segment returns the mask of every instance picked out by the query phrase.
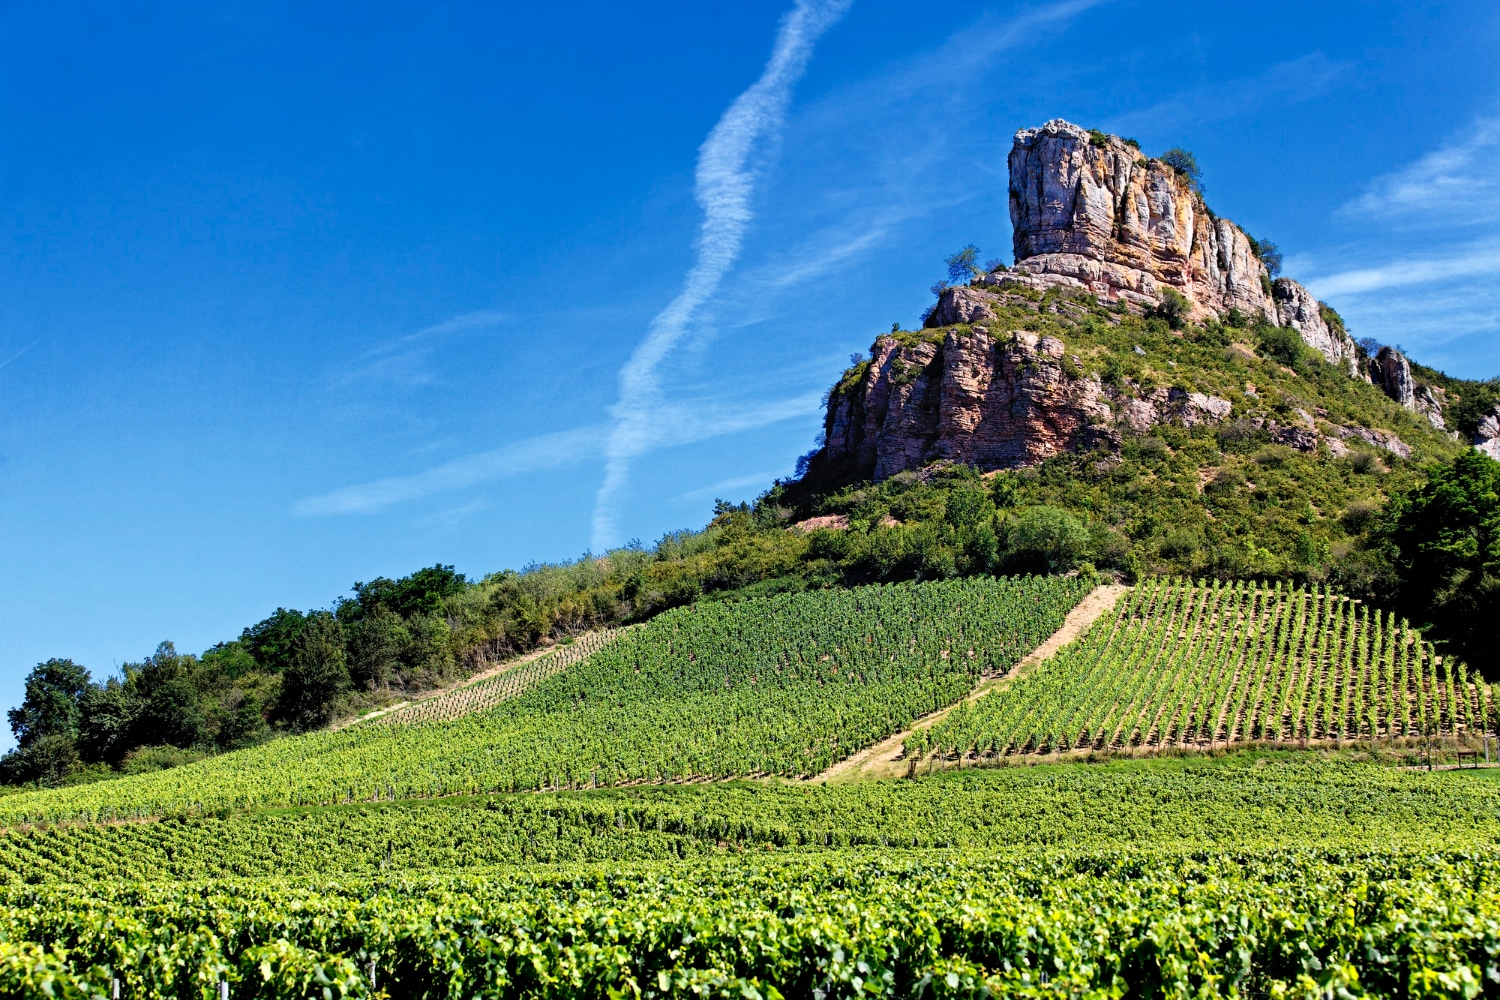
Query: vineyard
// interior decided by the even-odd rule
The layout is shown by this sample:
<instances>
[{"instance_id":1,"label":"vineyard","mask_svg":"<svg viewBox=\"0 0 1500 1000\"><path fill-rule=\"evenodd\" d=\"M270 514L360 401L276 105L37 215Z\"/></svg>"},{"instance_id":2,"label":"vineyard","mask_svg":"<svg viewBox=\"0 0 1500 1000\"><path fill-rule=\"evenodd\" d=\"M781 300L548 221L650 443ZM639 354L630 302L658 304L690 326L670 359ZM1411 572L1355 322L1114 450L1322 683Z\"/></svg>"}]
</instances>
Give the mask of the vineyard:
<instances>
[{"instance_id":1,"label":"vineyard","mask_svg":"<svg viewBox=\"0 0 1500 1000\"><path fill-rule=\"evenodd\" d=\"M592 996L763 998L1022 996L1479 997L1500 983L1500 788L1491 771L1394 769L1382 741L1479 732L1493 713L1492 692L1458 664L1442 662L1408 625L1323 590L1145 582L1052 658L1011 673L1089 591L1090 580L1027 578L906 584L684 607L618 633L596 634L371 723L289 739L156 774L0 798L0 995L99 998ZM809 775L955 701L959 707L908 740L908 751L1029 756L1030 765L939 771L910 780L837 783L690 779ZM1248 752L1040 764L1034 754L1071 749L1252 743ZM990 695L965 702L980 680L1009 674ZM1322 750L1267 749L1309 739Z\"/></svg>"},{"instance_id":2,"label":"vineyard","mask_svg":"<svg viewBox=\"0 0 1500 1000\"><path fill-rule=\"evenodd\" d=\"M984 675L1004 672L1059 626L1093 581L1056 577L961 580L822 591L676 609L619 635L588 657L483 711L412 725L361 725L277 741L166 771L0 798L0 821L7 825L63 820L122 820L180 812L417 798L485 792L589 787L754 775L810 776L866 745L908 728L914 718L959 700Z\"/></svg>"},{"instance_id":3,"label":"vineyard","mask_svg":"<svg viewBox=\"0 0 1500 1000\"><path fill-rule=\"evenodd\" d=\"M309 888L273 881L10 890L0 908L0 991L9 996L88 996L167 997L236 997L710 996L715 997L1123 996L1478 997L1500 980L1500 856L1491 849L1446 853L1390 850L1342 852L1302 848L1227 856L1153 851L951 855L904 852L610 867L408 881L359 881Z\"/></svg>"},{"instance_id":4,"label":"vineyard","mask_svg":"<svg viewBox=\"0 0 1500 1000\"><path fill-rule=\"evenodd\" d=\"M1249 741L1285 742L1379 740L1423 736L1476 736L1494 728L1496 693L1459 663L1442 659L1407 623L1326 590L1242 583L1202 585L1184 581L1147 581L1086 634L1001 692L960 706L932 728L911 734L905 750L912 758L931 753L982 757L1141 747L1202 746Z\"/></svg>"},{"instance_id":5,"label":"vineyard","mask_svg":"<svg viewBox=\"0 0 1500 1000\"><path fill-rule=\"evenodd\" d=\"M1265 849L1282 846L1423 847L1493 844L1500 835L1500 785L1472 772L1419 773L1289 751L1245 760L1233 757L937 772L918 781L879 781L827 786L737 782L256 811L133 823L30 828L0 833L0 884L177 882L201 879L334 879L428 875L521 864L675 860L736 852L914 849L1193 848L1210 842L1222 849Z\"/></svg>"},{"instance_id":6,"label":"vineyard","mask_svg":"<svg viewBox=\"0 0 1500 1000\"><path fill-rule=\"evenodd\" d=\"M438 721L448 721L470 714L486 710L518 696L547 678L589 657L619 634L619 629L588 633L571 642L495 675L448 692L387 713L371 721L375 724L407 725Z\"/></svg>"}]
</instances>

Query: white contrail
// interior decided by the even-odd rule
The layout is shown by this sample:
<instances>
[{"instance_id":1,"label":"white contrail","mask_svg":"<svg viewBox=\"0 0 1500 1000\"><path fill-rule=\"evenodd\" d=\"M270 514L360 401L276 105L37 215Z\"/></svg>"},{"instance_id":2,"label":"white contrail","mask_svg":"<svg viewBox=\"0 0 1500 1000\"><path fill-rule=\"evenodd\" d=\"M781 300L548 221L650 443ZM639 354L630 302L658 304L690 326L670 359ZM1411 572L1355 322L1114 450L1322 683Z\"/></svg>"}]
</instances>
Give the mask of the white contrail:
<instances>
[{"instance_id":1,"label":"white contrail","mask_svg":"<svg viewBox=\"0 0 1500 1000\"><path fill-rule=\"evenodd\" d=\"M2 362L0 362L0 369L2 369L19 358L40 342L42 338L37 338Z\"/></svg>"},{"instance_id":2,"label":"white contrail","mask_svg":"<svg viewBox=\"0 0 1500 1000\"><path fill-rule=\"evenodd\" d=\"M730 105L699 149L694 194L704 213L695 260L677 297L651 321L647 336L619 372L619 398L610 411L615 422L605 445L605 478L597 494L591 542L595 551L604 551L616 538L616 510L628 478L631 461L653 445L653 413L661 397L658 367L682 339L696 310L713 294L740 252L744 231L751 218L749 203L754 177L748 161L759 143L782 124L794 84L803 75L816 39L842 16L852 0L799 0L782 19L772 53L759 79Z\"/></svg>"}]
</instances>

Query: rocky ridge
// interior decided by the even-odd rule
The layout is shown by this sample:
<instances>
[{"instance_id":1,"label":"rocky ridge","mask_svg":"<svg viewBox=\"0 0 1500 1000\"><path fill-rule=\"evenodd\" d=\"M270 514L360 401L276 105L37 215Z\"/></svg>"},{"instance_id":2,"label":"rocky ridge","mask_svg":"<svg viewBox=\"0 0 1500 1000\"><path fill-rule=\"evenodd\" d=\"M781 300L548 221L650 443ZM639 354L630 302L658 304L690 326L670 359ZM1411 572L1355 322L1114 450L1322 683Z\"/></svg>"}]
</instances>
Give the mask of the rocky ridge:
<instances>
[{"instance_id":1,"label":"rocky ridge","mask_svg":"<svg viewBox=\"0 0 1500 1000\"><path fill-rule=\"evenodd\" d=\"M1143 434L1157 424L1170 421L1187 426L1226 419L1232 408L1229 400L1162 387L1136 397L1107 389L1098 377L1074 378L1063 366L1079 367L1078 358L1066 359L1063 341L1022 331L994 335L983 326L948 331L940 345L928 342L909 344L889 335L878 339L861 383L831 401L824 452L879 480L941 459L988 469L1032 466L1066 450L1119 449L1121 427Z\"/></svg>"},{"instance_id":2,"label":"rocky ridge","mask_svg":"<svg viewBox=\"0 0 1500 1000\"><path fill-rule=\"evenodd\" d=\"M1234 417L1230 400L1177 388L1153 387L1084 375L1084 365L1059 339L1004 328L1005 305L1053 289L1072 289L1137 313L1157 309L1173 290L1188 301L1190 319L1260 317L1287 328L1351 376L1378 385L1389 397L1444 430L1441 396L1415 380L1407 358L1391 347L1365 360L1337 317L1296 281L1270 278L1252 239L1230 221L1213 215L1192 183L1161 161L1148 159L1131 143L1056 120L1017 133L1009 159L1009 196L1017 265L942 290L921 335L895 333L877 338L869 359L830 394L823 446L815 462L823 477L882 479L944 459L987 469L1026 468L1067 450L1118 452L1123 433L1145 434L1159 424L1221 423ZM1293 422L1248 417L1245 428L1298 451L1347 454L1351 445L1375 447L1405 458L1412 448L1390 431L1338 425L1298 410ZM1499 411L1487 425L1489 448L1500 453Z\"/></svg>"}]
</instances>

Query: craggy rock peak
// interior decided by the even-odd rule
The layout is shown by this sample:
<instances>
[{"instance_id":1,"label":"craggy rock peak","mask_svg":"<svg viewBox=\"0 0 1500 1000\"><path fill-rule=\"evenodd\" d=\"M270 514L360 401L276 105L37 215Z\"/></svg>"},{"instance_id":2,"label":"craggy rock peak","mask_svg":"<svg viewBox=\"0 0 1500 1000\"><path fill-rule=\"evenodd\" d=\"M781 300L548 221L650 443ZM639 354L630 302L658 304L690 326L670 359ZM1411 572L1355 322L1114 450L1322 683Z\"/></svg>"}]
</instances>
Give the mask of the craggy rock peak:
<instances>
[{"instance_id":1,"label":"craggy rock peak","mask_svg":"<svg viewBox=\"0 0 1500 1000\"><path fill-rule=\"evenodd\" d=\"M1297 329L1305 341L1352 374L1355 370L1355 346L1345 331L1329 326L1314 298L1298 283L1285 279L1274 286L1251 241L1233 222L1214 216L1188 180L1120 138L1086 130L1060 119L1016 133L1009 159L1009 203L1017 270L1040 286L1064 284L1085 288L1103 300L1123 300L1142 306L1156 305L1169 287L1188 298L1196 315L1222 315L1231 308Z\"/></svg>"},{"instance_id":2,"label":"craggy rock peak","mask_svg":"<svg viewBox=\"0 0 1500 1000\"><path fill-rule=\"evenodd\" d=\"M1365 379L1442 429L1441 398L1416 380L1402 353L1388 347L1361 369L1356 347L1335 313L1291 279L1271 280L1249 237L1232 223L1211 213L1187 179L1122 140L1056 120L1017 133L1009 160L1009 195L1017 263L1014 269L979 276L970 285L944 288L925 322L927 334L891 334L877 339L869 362L857 367L830 394L822 447L809 471L826 480L881 479L946 459L988 470L1032 466L1067 450L1117 452L1124 433L1141 434L1162 423L1219 423L1231 418L1230 401L1177 388L1145 391L1128 381L1107 388L1055 339L1005 329L999 319L1005 302L1030 301L1019 289L1075 288L1138 309L1158 306L1169 288L1187 297L1197 318L1237 311L1297 330L1304 341L1354 377ZM1281 424L1258 417L1244 422L1276 443L1310 454L1324 448L1336 456L1367 445L1406 457L1412 450L1391 431L1338 425L1297 410L1297 421ZM1500 457L1499 409L1482 424L1476 446Z\"/></svg>"}]
</instances>

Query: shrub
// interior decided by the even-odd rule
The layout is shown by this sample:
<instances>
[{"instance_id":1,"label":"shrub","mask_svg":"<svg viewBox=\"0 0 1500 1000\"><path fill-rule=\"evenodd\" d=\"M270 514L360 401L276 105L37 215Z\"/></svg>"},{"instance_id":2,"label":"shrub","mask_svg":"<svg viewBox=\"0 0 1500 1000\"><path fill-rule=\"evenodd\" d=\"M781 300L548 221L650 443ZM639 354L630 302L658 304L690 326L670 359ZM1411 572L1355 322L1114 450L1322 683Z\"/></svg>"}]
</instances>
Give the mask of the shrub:
<instances>
[{"instance_id":1,"label":"shrub","mask_svg":"<svg viewBox=\"0 0 1500 1000\"><path fill-rule=\"evenodd\" d=\"M1372 500L1359 500L1350 504L1340 517L1341 524L1345 530L1351 534L1360 534L1374 526L1378 523L1382 508L1378 503Z\"/></svg>"},{"instance_id":2,"label":"shrub","mask_svg":"<svg viewBox=\"0 0 1500 1000\"><path fill-rule=\"evenodd\" d=\"M1256 451L1252 457L1252 461L1258 465L1274 468L1284 467L1296 454L1290 447L1278 444L1267 444Z\"/></svg>"},{"instance_id":3,"label":"shrub","mask_svg":"<svg viewBox=\"0 0 1500 1000\"><path fill-rule=\"evenodd\" d=\"M1021 509L1010 526L1005 561L1009 572L1061 573L1073 569L1088 555L1092 540L1087 529L1068 512L1046 505L1036 505Z\"/></svg>"},{"instance_id":4,"label":"shrub","mask_svg":"<svg viewBox=\"0 0 1500 1000\"><path fill-rule=\"evenodd\" d=\"M1163 293L1161 300L1151 311L1151 316L1165 320L1171 329L1181 329L1185 324L1191 308L1189 301L1174 289L1166 288Z\"/></svg>"},{"instance_id":5,"label":"shrub","mask_svg":"<svg viewBox=\"0 0 1500 1000\"><path fill-rule=\"evenodd\" d=\"M1272 326L1268 324L1259 329L1259 345L1261 353L1266 357L1285 365L1297 372L1305 372L1309 361L1309 349L1295 328Z\"/></svg>"},{"instance_id":6,"label":"shrub","mask_svg":"<svg viewBox=\"0 0 1500 1000\"><path fill-rule=\"evenodd\" d=\"M1090 129L1089 136L1090 145L1099 148L1107 148L1109 143L1108 136L1103 132L1097 129Z\"/></svg>"},{"instance_id":7,"label":"shrub","mask_svg":"<svg viewBox=\"0 0 1500 1000\"><path fill-rule=\"evenodd\" d=\"M1159 551L1164 557L1181 560L1190 559L1202 547L1203 539L1201 534L1196 528L1178 527L1167 532L1159 547Z\"/></svg>"},{"instance_id":8,"label":"shrub","mask_svg":"<svg viewBox=\"0 0 1500 1000\"><path fill-rule=\"evenodd\" d=\"M1205 493L1216 494L1224 494L1231 493L1246 482L1246 476L1238 469L1226 468L1218 471L1215 475L1204 487Z\"/></svg>"},{"instance_id":9,"label":"shrub","mask_svg":"<svg viewBox=\"0 0 1500 1000\"><path fill-rule=\"evenodd\" d=\"M1322 301L1318 303L1320 316L1326 324L1337 333L1347 335L1347 327L1341 316L1332 306Z\"/></svg>"},{"instance_id":10,"label":"shrub","mask_svg":"<svg viewBox=\"0 0 1500 1000\"><path fill-rule=\"evenodd\" d=\"M1247 420L1239 419L1226 424L1220 428L1217 435L1220 447L1225 452L1248 453L1271 441L1269 432Z\"/></svg>"},{"instance_id":11,"label":"shrub","mask_svg":"<svg viewBox=\"0 0 1500 1000\"><path fill-rule=\"evenodd\" d=\"M1173 147L1162 154L1158 159L1188 181L1195 190L1199 187L1201 179L1201 172L1195 156L1189 151L1180 147Z\"/></svg>"},{"instance_id":12,"label":"shrub","mask_svg":"<svg viewBox=\"0 0 1500 1000\"><path fill-rule=\"evenodd\" d=\"M1134 445L1139 459L1153 461L1163 461L1169 459L1172 454L1171 448L1162 438L1152 435L1139 438Z\"/></svg>"},{"instance_id":13,"label":"shrub","mask_svg":"<svg viewBox=\"0 0 1500 1000\"><path fill-rule=\"evenodd\" d=\"M1385 464L1379 455L1372 451L1362 450L1355 453L1351 460L1352 467L1355 472L1364 475L1379 474L1386 471Z\"/></svg>"}]
</instances>

